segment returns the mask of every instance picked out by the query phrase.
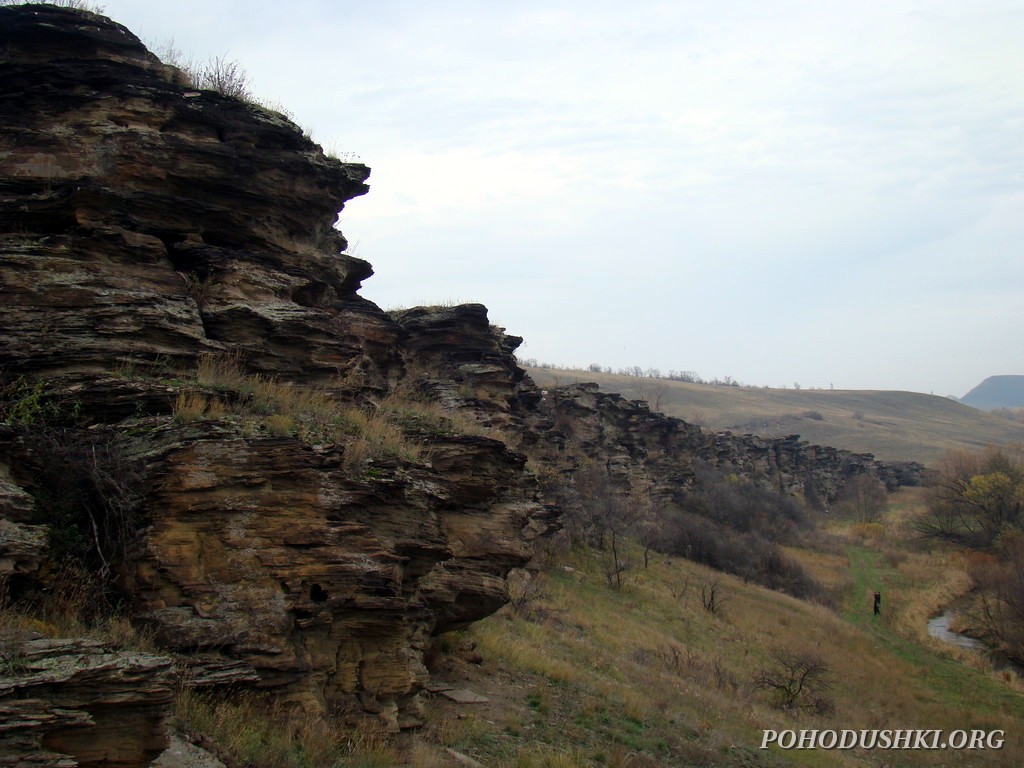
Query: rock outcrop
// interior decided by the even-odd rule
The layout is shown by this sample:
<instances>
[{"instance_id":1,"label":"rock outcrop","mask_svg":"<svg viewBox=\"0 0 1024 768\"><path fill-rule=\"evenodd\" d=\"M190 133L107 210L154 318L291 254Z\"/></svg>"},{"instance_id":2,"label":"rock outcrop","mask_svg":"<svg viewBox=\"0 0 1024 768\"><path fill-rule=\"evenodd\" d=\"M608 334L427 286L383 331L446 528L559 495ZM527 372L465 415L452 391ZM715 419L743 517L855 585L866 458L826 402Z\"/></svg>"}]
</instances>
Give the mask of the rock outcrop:
<instances>
[{"instance_id":1,"label":"rock outcrop","mask_svg":"<svg viewBox=\"0 0 1024 768\"><path fill-rule=\"evenodd\" d=\"M122 768L146 765L167 748L169 707L173 693L171 659L158 655L117 651L97 641L6 638L0 674L0 766L54 768L67 768L71 766Z\"/></svg>"},{"instance_id":2,"label":"rock outcrop","mask_svg":"<svg viewBox=\"0 0 1024 768\"><path fill-rule=\"evenodd\" d=\"M431 340L445 324L436 316L397 322L356 292L371 270L367 263L344 253L345 240L333 225L346 200L366 192L369 168L329 158L289 120L250 103L189 87L177 70L163 65L125 28L100 16L48 6L0 7L0 267L4 300L1 340L9 430L3 440L0 534L0 570L27 575L39 566L45 539L27 493L38 493L46 459L28 438L43 422L88 436L113 433L136 479L131 501L142 529L120 582L138 620L150 626L167 649L185 652L211 649L248 669L258 685L310 708L338 707L381 713L392 725L415 723L417 694L427 679L421 656L431 635L486 616L505 603L504 574L531 557L521 532L539 506L522 458L496 439L412 423L406 429L417 456L352 460L355 438L270 431L227 412L190 421L174 417L176 400L195 391L197 364L204 354L224 354L248 381L317 389L322 402L371 408L408 369L439 366ZM457 358L447 359L486 402L510 396L511 378L522 376L506 346L490 330L483 307L455 309L442 346L462 348ZM209 397L235 407L252 397L227 385Z\"/></svg>"},{"instance_id":3,"label":"rock outcrop","mask_svg":"<svg viewBox=\"0 0 1024 768\"><path fill-rule=\"evenodd\" d=\"M323 380L355 366L376 369L379 359L389 360L398 331L382 313L355 295L360 283L373 272L365 261L340 253L347 243L332 226L346 200L366 192L367 167L330 159L284 117L236 99L186 87L179 71L161 64L127 29L100 16L41 5L3 8L0 48L5 52L0 90L0 163L0 211L5 303L5 330L0 345L7 375L106 374L114 361L187 371L201 352L230 348L245 354L253 369Z\"/></svg>"},{"instance_id":4,"label":"rock outcrop","mask_svg":"<svg viewBox=\"0 0 1024 768\"><path fill-rule=\"evenodd\" d=\"M566 465L566 460L578 461L580 457L606 463L613 478L619 477L621 487L643 487L657 500L668 501L682 494L694 476L693 466L696 461L748 479L757 479L782 493L816 499L827 505L837 497L849 477L861 474L874 475L892 491L903 485L920 485L925 469L921 464L876 461L872 455L807 444L796 435L777 439L710 431L651 410L646 402L626 400L618 394L600 392L596 384L578 384L548 390L530 425L532 436L550 463Z\"/></svg>"},{"instance_id":5,"label":"rock outcrop","mask_svg":"<svg viewBox=\"0 0 1024 768\"><path fill-rule=\"evenodd\" d=\"M484 617L505 603L504 574L531 556L520 534L536 506L522 479L522 460L497 441L481 437L437 437L428 444L424 462L373 461L357 476L345 467L336 446L311 446L291 437L248 437L220 424L204 424L188 427L162 426L146 439L149 493L142 500L151 524L125 583L136 617L156 629L160 645L182 652L213 650L252 667L263 688L277 689L281 697L312 710L368 710L395 724L415 723L416 695L428 679L421 660L430 636Z\"/></svg>"}]
</instances>

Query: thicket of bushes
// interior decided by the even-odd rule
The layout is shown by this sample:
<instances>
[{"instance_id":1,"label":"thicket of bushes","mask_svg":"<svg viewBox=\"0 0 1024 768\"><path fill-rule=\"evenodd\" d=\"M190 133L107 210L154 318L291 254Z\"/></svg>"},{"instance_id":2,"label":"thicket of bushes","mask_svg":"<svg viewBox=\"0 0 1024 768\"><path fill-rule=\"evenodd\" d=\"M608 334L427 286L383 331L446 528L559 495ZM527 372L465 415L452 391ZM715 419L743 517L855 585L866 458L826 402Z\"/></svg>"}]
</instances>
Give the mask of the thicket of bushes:
<instances>
[{"instance_id":1,"label":"thicket of bushes","mask_svg":"<svg viewBox=\"0 0 1024 768\"><path fill-rule=\"evenodd\" d=\"M804 599L823 599L824 591L794 560L785 554L780 545L796 543L812 526L802 502L734 475L725 474L709 466L698 466L693 486L680 492L673 503L658 505L645 493L635 493L624 485L616 486L606 467L590 463L579 470L570 480L549 488L564 510L565 529L572 545L588 547L602 559L610 587L622 587L624 573L639 566L622 541L627 537L640 543L646 560L648 550L681 556L742 578Z\"/></svg>"},{"instance_id":2,"label":"thicket of bushes","mask_svg":"<svg viewBox=\"0 0 1024 768\"><path fill-rule=\"evenodd\" d=\"M695 487L679 500L677 508L664 510L662 548L669 554L680 555L759 584L806 599L822 598L823 591L801 566L782 551L780 544L794 544L813 526L801 501L758 484L705 466L698 468Z\"/></svg>"},{"instance_id":3,"label":"thicket of bushes","mask_svg":"<svg viewBox=\"0 0 1024 768\"><path fill-rule=\"evenodd\" d=\"M916 521L918 529L924 536L949 542L967 553L968 571L978 592L979 607L973 618L1007 657L1024 664L1024 458L1019 451L990 449L982 454L950 453L939 468L938 479L930 491L926 513Z\"/></svg>"}]
</instances>

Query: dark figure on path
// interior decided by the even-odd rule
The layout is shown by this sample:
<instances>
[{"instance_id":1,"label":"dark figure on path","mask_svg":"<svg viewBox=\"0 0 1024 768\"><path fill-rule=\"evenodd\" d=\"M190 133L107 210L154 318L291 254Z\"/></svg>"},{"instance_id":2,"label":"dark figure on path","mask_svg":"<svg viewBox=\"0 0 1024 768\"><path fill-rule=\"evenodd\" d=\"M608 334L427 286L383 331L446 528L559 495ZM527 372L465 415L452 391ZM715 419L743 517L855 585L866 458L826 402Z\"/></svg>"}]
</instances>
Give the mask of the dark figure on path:
<instances>
[{"instance_id":1,"label":"dark figure on path","mask_svg":"<svg viewBox=\"0 0 1024 768\"><path fill-rule=\"evenodd\" d=\"M873 610L875 616L880 615L880 611L881 597L880 592L876 591L874 593L874 599Z\"/></svg>"}]
</instances>

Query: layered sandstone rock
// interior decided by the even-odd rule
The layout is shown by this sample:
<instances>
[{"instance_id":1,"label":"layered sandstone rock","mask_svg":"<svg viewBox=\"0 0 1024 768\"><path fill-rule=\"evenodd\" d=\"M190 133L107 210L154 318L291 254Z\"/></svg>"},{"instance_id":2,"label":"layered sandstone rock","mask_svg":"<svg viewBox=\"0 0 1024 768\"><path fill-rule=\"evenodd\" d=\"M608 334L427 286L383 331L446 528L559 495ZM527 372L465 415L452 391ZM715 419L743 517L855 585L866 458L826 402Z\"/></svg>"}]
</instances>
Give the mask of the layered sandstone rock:
<instances>
[{"instance_id":1,"label":"layered sandstone rock","mask_svg":"<svg viewBox=\"0 0 1024 768\"><path fill-rule=\"evenodd\" d=\"M695 461L760 482L784 493L817 499L826 504L836 499L849 477L865 473L879 478L891 491L902 485L918 485L923 479L925 467L913 462L897 463L876 461L872 455L807 444L796 436L773 438L710 432L684 421L651 411L646 402L628 400L616 394L600 392L596 384L578 384L548 390L530 422L531 433L549 463L569 468L581 458L603 462L622 488L644 488L656 501L676 500L693 480Z\"/></svg>"},{"instance_id":2,"label":"layered sandstone rock","mask_svg":"<svg viewBox=\"0 0 1024 768\"><path fill-rule=\"evenodd\" d=\"M413 368L440 387L453 364L487 402L511 397L518 370L509 344L492 335L483 307L453 310L473 321L454 325L444 344L458 356L437 356L411 319L403 326L356 293L370 265L344 253L345 239L332 227L346 200L366 192L367 167L327 158L291 121L252 104L187 86L179 72L160 63L128 30L100 16L47 6L0 7L0 270L4 299L0 348L10 407L41 402L35 381L45 384L46 406L29 410L1 443L16 480L0 485L0 569L25 574L39 566L45 529L32 525L29 493L39 492L45 456L27 439L39 417L83 438L112 434L139 477L135 514L144 527L120 581L138 620L151 626L167 649L212 652L236 665L227 678L249 681L309 708L338 707L382 713L391 724L415 722L416 696L427 678L421 659L430 635L482 618L505 603L504 573L530 558L521 532L539 506L522 458L495 439L409 428L419 458L347 461L345 439L301 440L225 416L184 424L171 417L180 394L194 391L197 360L205 353L228 353L248 376L263 375L301 387L321 386L341 402L372 404ZM213 396L239 404L249 395L227 390Z\"/></svg>"},{"instance_id":3,"label":"layered sandstone rock","mask_svg":"<svg viewBox=\"0 0 1024 768\"><path fill-rule=\"evenodd\" d=\"M183 87L180 72L161 64L127 29L101 17L46 5L1 8L0 47L5 53L0 88L0 257L4 278L6 332L0 341L7 374L57 375L106 372L116 360L187 370L200 352L230 347L247 353L254 369L323 379L357 363L373 370L389 360L398 331L380 311L355 295L360 283L373 272L365 261L341 253L347 243L332 226L345 201L366 192L367 167L330 159L283 116L220 94Z\"/></svg>"},{"instance_id":4,"label":"layered sandstone rock","mask_svg":"<svg viewBox=\"0 0 1024 768\"><path fill-rule=\"evenodd\" d=\"M357 476L345 468L337 446L311 446L289 437L248 437L220 424L162 427L148 439L144 460L151 489L143 503L152 522L126 583L137 618L156 628L160 644L179 651L213 650L250 667L262 686L311 710L340 709L377 711L395 725L415 722L415 696L428 679L421 660L430 635L467 624L491 613L505 602L504 574L530 557L520 534L536 506L522 478L522 460L498 441L479 437L436 437L424 447L426 462L385 461L368 463Z\"/></svg>"},{"instance_id":5,"label":"layered sandstone rock","mask_svg":"<svg viewBox=\"0 0 1024 768\"><path fill-rule=\"evenodd\" d=\"M32 524L33 510L33 499L27 492L11 480L8 465L0 462L0 584L5 583L12 577L31 575L37 571L46 554L48 539L46 526Z\"/></svg>"},{"instance_id":6,"label":"layered sandstone rock","mask_svg":"<svg viewBox=\"0 0 1024 768\"><path fill-rule=\"evenodd\" d=\"M131 768L148 764L169 746L167 722L172 694L172 661L168 658L150 654L116 651L96 641L7 638L5 642L3 663L0 667L0 766L52 768L90 767Z\"/></svg>"}]
</instances>

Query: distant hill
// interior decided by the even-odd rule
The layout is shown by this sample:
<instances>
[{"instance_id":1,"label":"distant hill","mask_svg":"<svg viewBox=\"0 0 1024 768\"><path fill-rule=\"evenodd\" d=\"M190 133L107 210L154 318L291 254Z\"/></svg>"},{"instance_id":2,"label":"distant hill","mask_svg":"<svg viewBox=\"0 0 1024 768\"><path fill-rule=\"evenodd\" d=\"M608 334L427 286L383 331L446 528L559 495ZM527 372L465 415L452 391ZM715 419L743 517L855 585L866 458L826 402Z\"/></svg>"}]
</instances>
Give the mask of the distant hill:
<instances>
[{"instance_id":1,"label":"distant hill","mask_svg":"<svg viewBox=\"0 0 1024 768\"><path fill-rule=\"evenodd\" d=\"M948 449L978 450L988 445L1024 444L1024 424L997 417L945 397L898 391L800 390L737 387L689 383L590 372L528 368L530 374L541 388L592 380L605 391L620 393L627 398L647 400L656 410L712 429L772 436L796 434L813 443L869 453L886 460L913 460L928 464L940 459Z\"/></svg>"},{"instance_id":2,"label":"distant hill","mask_svg":"<svg viewBox=\"0 0 1024 768\"><path fill-rule=\"evenodd\" d=\"M1024 375L998 375L988 377L964 396L960 402L981 410L993 410L999 408L1019 408L1024 407Z\"/></svg>"}]
</instances>

